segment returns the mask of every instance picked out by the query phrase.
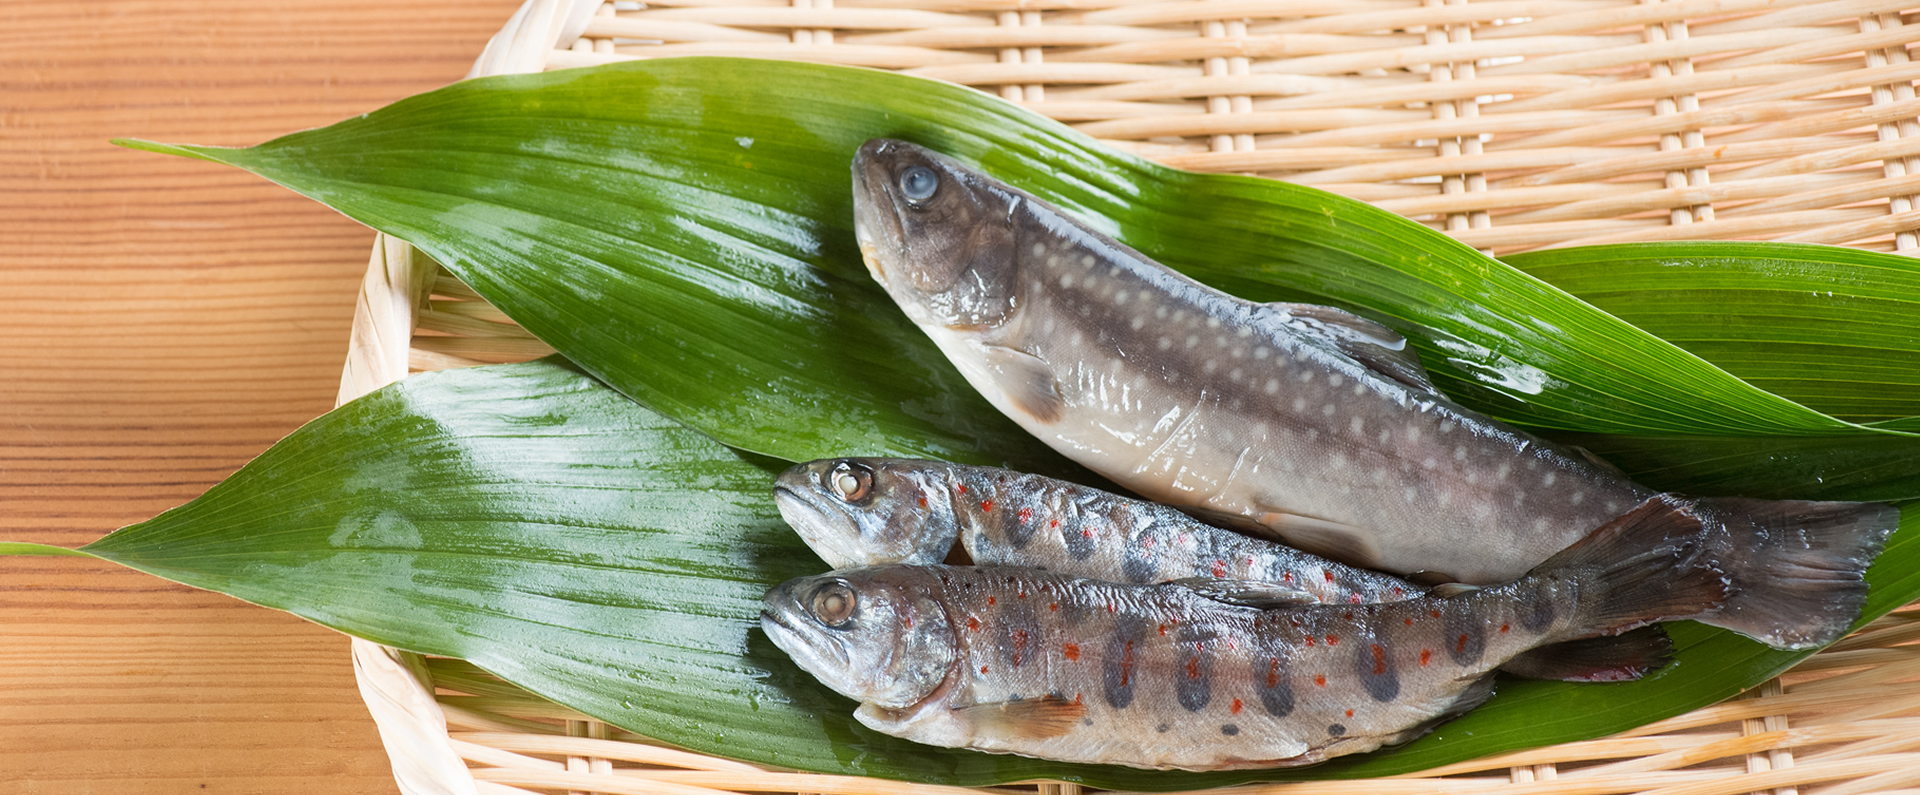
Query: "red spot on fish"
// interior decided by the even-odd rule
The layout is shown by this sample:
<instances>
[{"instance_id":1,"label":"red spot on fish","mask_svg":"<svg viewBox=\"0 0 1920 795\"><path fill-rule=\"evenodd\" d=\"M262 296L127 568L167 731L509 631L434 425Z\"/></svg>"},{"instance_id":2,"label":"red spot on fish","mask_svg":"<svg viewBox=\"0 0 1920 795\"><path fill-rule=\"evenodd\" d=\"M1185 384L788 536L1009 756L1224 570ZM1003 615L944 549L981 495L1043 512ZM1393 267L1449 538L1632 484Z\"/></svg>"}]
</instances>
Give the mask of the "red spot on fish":
<instances>
[{"instance_id":1,"label":"red spot on fish","mask_svg":"<svg viewBox=\"0 0 1920 795\"><path fill-rule=\"evenodd\" d=\"M1309 635L1305 637L1305 645L1308 647L1313 647L1315 644L1315 640L1313 636Z\"/></svg>"},{"instance_id":2,"label":"red spot on fish","mask_svg":"<svg viewBox=\"0 0 1920 795\"><path fill-rule=\"evenodd\" d=\"M1017 598L1024 599L1028 597L1028 592L1023 588L1017 592Z\"/></svg>"},{"instance_id":3,"label":"red spot on fish","mask_svg":"<svg viewBox=\"0 0 1920 795\"><path fill-rule=\"evenodd\" d=\"M1133 647L1133 641L1127 641L1123 648L1123 655L1120 666L1122 675L1120 683L1120 687L1125 687L1129 685L1131 670L1134 664L1132 651Z\"/></svg>"},{"instance_id":4,"label":"red spot on fish","mask_svg":"<svg viewBox=\"0 0 1920 795\"><path fill-rule=\"evenodd\" d=\"M1358 605L1362 603L1362 597L1358 592L1350 594L1349 599L1350 603Z\"/></svg>"},{"instance_id":5,"label":"red spot on fish","mask_svg":"<svg viewBox=\"0 0 1920 795\"><path fill-rule=\"evenodd\" d=\"M1404 596L1404 590L1397 586L1392 588L1393 594L1397 597Z\"/></svg>"},{"instance_id":6,"label":"red spot on fish","mask_svg":"<svg viewBox=\"0 0 1920 795\"><path fill-rule=\"evenodd\" d=\"M1469 641L1469 635L1463 633L1457 638L1455 653L1458 654L1464 653L1465 647Z\"/></svg>"},{"instance_id":7,"label":"red spot on fish","mask_svg":"<svg viewBox=\"0 0 1920 795\"><path fill-rule=\"evenodd\" d=\"M1324 579L1328 582L1333 582L1335 578L1333 572L1323 570Z\"/></svg>"},{"instance_id":8,"label":"red spot on fish","mask_svg":"<svg viewBox=\"0 0 1920 795\"><path fill-rule=\"evenodd\" d=\"M968 617L967 623L970 630L979 631L980 625L977 619L973 617Z\"/></svg>"},{"instance_id":9,"label":"red spot on fish","mask_svg":"<svg viewBox=\"0 0 1920 795\"><path fill-rule=\"evenodd\" d=\"M1089 528L1083 528L1082 532L1083 538L1092 538L1095 534L1093 528L1087 527Z\"/></svg>"},{"instance_id":10,"label":"red spot on fish","mask_svg":"<svg viewBox=\"0 0 1920 795\"><path fill-rule=\"evenodd\" d=\"M1110 613L1117 613L1117 609L1116 605L1112 603L1108 603L1106 606Z\"/></svg>"},{"instance_id":11,"label":"red spot on fish","mask_svg":"<svg viewBox=\"0 0 1920 795\"><path fill-rule=\"evenodd\" d=\"M1379 675L1385 674L1387 670L1385 655L1385 650L1381 645L1373 644L1371 649L1374 660L1374 674Z\"/></svg>"},{"instance_id":12,"label":"red spot on fish","mask_svg":"<svg viewBox=\"0 0 1920 795\"><path fill-rule=\"evenodd\" d=\"M1279 683L1279 673L1280 661L1275 657L1270 659L1269 669L1267 675L1267 687L1271 688L1276 687Z\"/></svg>"},{"instance_id":13,"label":"red spot on fish","mask_svg":"<svg viewBox=\"0 0 1920 795\"><path fill-rule=\"evenodd\" d=\"M1077 692L1073 703L1076 705L1082 705L1082 694Z\"/></svg>"},{"instance_id":14,"label":"red spot on fish","mask_svg":"<svg viewBox=\"0 0 1920 795\"><path fill-rule=\"evenodd\" d=\"M1050 603L1049 608L1050 611L1057 611L1060 605L1056 602L1057 603Z\"/></svg>"},{"instance_id":15,"label":"red spot on fish","mask_svg":"<svg viewBox=\"0 0 1920 795\"><path fill-rule=\"evenodd\" d=\"M1016 630L1011 633L1011 638L1013 645L1013 649L1011 657L1011 662L1016 668L1021 663L1022 657L1029 638L1028 633L1024 630Z\"/></svg>"},{"instance_id":16,"label":"red spot on fish","mask_svg":"<svg viewBox=\"0 0 1920 795\"><path fill-rule=\"evenodd\" d=\"M1420 656L1420 665L1424 667L1428 666L1433 652L1429 649L1423 649Z\"/></svg>"},{"instance_id":17,"label":"red spot on fish","mask_svg":"<svg viewBox=\"0 0 1920 795\"><path fill-rule=\"evenodd\" d=\"M1237 642L1229 637L1227 643L1230 650L1237 650Z\"/></svg>"},{"instance_id":18,"label":"red spot on fish","mask_svg":"<svg viewBox=\"0 0 1920 795\"><path fill-rule=\"evenodd\" d=\"M1196 680L1200 678L1199 661L1198 657L1188 659L1186 666L1187 674L1190 680Z\"/></svg>"},{"instance_id":19,"label":"red spot on fish","mask_svg":"<svg viewBox=\"0 0 1920 795\"><path fill-rule=\"evenodd\" d=\"M1508 624L1503 623L1500 627L1499 632L1504 633L1508 633L1510 628Z\"/></svg>"},{"instance_id":20,"label":"red spot on fish","mask_svg":"<svg viewBox=\"0 0 1920 795\"><path fill-rule=\"evenodd\" d=\"M981 509L984 511L991 511L993 507L993 500L986 500L981 503Z\"/></svg>"},{"instance_id":21,"label":"red spot on fish","mask_svg":"<svg viewBox=\"0 0 1920 795\"><path fill-rule=\"evenodd\" d=\"M1181 533L1177 538L1177 542L1183 544L1187 543L1190 539L1190 535L1185 533Z\"/></svg>"},{"instance_id":22,"label":"red spot on fish","mask_svg":"<svg viewBox=\"0 0 1920 795\"><path fill-rule=\"evenodd\" d=\"M1068 660L1077 661L1080 655L1080 649L1078 645L1073 643L1064 643L1062 649L1063 654Z\"/></svg>"},{"instance_id":23,"label":"red spot on fish","mask_svg":"<svg viewBox=\"0 0 1920 795\"><path fill-rule=\"evenodd\" d=\"M1328 646L1333 646L1338 644L1339 640L1337 636L1332 634L1329 634L1324 638Z\"/></svg>"},{"instance_id":24,"label":"red spot on fish","mask_svg":"<svg viewBox=\"0 0 1920 795\"><path fill-rule=\"evenodd\" d=\"M926 498L923 496L918 499L918 506L923 509L928 507L928 503Z\"/></svg>"},{"instance_id":25,"label":"red spot on fish","mask_svg":"<svg viewBox=\"0 0 1920 795\"><path fill-rule=\"evenodd\" d=\"M996 597L993 596L989 596L987 602L989 606L995 605L997 602Z\"/></svg>"},{"instance_id":26,"label":"red spot on fish","mask_svg":"<svg viewBox=\"0 0 1920 795\"><path fill-rule=\"evenodd\" d=\"M1437 618L1441 618L1441 611L1437 610L1430 610L1429 613L1430 617Z\"/></svg>"},{"instance_id":27,"label":"red spot on fish","mask_svg":"<svg viewBox=\"0 0 1920 795\"><path fill-rule=\"evenodd\" d=\"M980 669L981 674L987 674L989 671L989 666L983 665Z\"/></svg>"},{"instance_id":28,"label":"red spot on fish","mask_svg":"<svg viewBox=\"0 0 1920 795\"><path fill-rule=\"evenodd\" d=\"M1314 679L1315 685L1322 687L1326 686L1326 679L1324 675L1316 675Z\"/></svg>"},{"instance_id":29,"label":"red spot on fish","mask_svg":"<svg viewBox=\"0 0 1920 795\"><path fill-rule=\"evenodd\" d=\"M1017 514L1018 521L1023 524L1029 521L1032 513L1031 508L1022 508Z\"/></svg>"},{"instance_id":30,"label":"red spot on fish","mask_svg":"<svg viewBox=\"0 0 1920 795\"><path fill-rule=\"evenodd\" d=\"M905 628L912 629L913 625L913 621L910 615L905 617Z\"/></svg>"},{"instance_id":31,"label":"red spot on fish","mask_svg":"<svg viewBox=\"0 0 1920 795\"><path fill-rule=\"evenodd\" d=\"M1057 529L1060 523L1058 519L1051 520L1049 525L1050 529Z\"/></svg>"},{"instance_id":32,"label":"red spot on fish","mask_svg":"<svg viewBox=\"0 0 1920 795\"><path fill-rule=\"evenodd\" d=\"M1145 536L1142 542L1144 548L1151 549L1156 543L1155 539L1151 536Z\"/></svg>"},{"instance_id":33,"label":"red spot on fish","mask_svg":"<svg viewBox=\"0 0 1920 795\"><path fill-rule=\"evenodd\" d=\"M1351 718L1354 716L1354 710L1348 709L1344 711L1346 717Z\"/></svg>"},{"instance_id":34,"label":"red spot on fish","mask_svg":"<svg viewBox=\"0 0 1920 795\"><path fill-rule=\"evenodd\" d=\"M1167 628L1166 624L1162 624L1158 625L1158 634L1164 637L1167 633Z\"/></svg>"},{"instance_id":35,"label":"red spot on fish","mask_svg":"<svg viewBox=\"0 0 1920 795\"><path fill-rule=\"evenodd\" d=\"M1283 582L1292 582L1293 578L1291 571L1283 572Z\"/></svg>"},{"instance_id":36,"label":"red spot on fish","mask_svg":"<svg viewBox=\"0 0 1920 795\"><path fill-rule=\"evenodd\" d=\"M955 488L957 493L961 494L965 494L967 491L967 487L963 484L956 484Z\"/></svg>"},{"instance_id":37,"label":"red spot on fish","mask_svg":"<svg viewBox=\"0 0 1920 795\"><path fill-rule=\"evenodd\" d=\"M1221 560L1214 560L1211 570L1212 576L1216 578L1221 578L1225 576L1226 572L1226 563Z\"/></svg>"},{"instance_id":38,"label":"red spot on fish","mask_svg":"<svg viewBox=\"0 0 1920 795\"><path fill-rule=\"evenodd\" d=\"M1250 556L1245 559L1245 566L1252 567L1256 561L1253 557Z\"/></svg>"},{"instance_id":39,"label":"red spot on fish","mask_svg":"<svg viewBox=\"0 0 1920 795\"><path fill-rule=\"evenodd\" d=\"M1236 715L1240 713L1243 707L1241 700L1236 698L1231 702L1230 709L1230 714L1234 714Z\"/></svg>"},{"instance_id":40,"label":"red spot on fish","mask_svg":"<svg viewBox=\"0 0 1920 795\"><path fill-rule=\"evenodd\" d=\"M1409 617L1409 618L1404 619L1405 625L1410 626L1414 625L1413 619Z\"/></svg>"}]
</instances>

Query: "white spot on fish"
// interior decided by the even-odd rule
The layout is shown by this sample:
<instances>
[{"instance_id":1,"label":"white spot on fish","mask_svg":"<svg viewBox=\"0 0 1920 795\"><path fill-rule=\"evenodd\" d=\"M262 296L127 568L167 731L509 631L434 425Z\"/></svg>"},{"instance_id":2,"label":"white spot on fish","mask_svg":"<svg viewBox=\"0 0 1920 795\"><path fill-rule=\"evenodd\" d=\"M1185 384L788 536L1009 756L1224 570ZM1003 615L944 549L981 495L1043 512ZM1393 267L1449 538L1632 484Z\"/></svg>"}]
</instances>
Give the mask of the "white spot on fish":
<instances>
[{"instance_id":1,"label":"white spot on fish","mask_svg":"<svg viewBox=\"0 0 1920 795\"><path fill-rule=\"evenodd\" d=\"M1388 444L1390 440L1390 432L1386 430L1382 430L1379 435L1379 442L1382 446Z\"/></svg>"},{"instance_id":2,"label":"white spot on fish","mask_svg":"<svg viewBox=\"0 0 1920 795\"><path fill-rule=\"evenodd\" d=\"M1435 495L1438 503L1443 506L1450 506L1453 499L1453 493L1449 490L1440 490Z\"/></svg>"},{"instance_id":3,"label":"white spot on fish","mask_svg":"<svg viewBox=\"0 0 1920 795\"><path fill-rule=\"evenodd\" d=\"M1157 342L1157 347L1161 350L1168 350L1171 346L1171 340L1165 337L1160 337Z\"/></svg>"},{"instance_id":4,"label":"white spot on fish","mask_svg":"<svg viewBox=\"0 0 1920 795\"><path fill-rule=\"evenodd\" d=\"M1082 256L1081 263L1084 267L1091 267L1096 263L1096 259L1093 255L1090 254Z\"/></svg>"},{"instance_id":5,"label":"white spot on fish","mask_svg":"<svg viewBox=\"0 0 1920 795\"><path fill-rule=\"evenodd\" d=\"M1473 512L1477 519L1481 521L1486 521L1490 519L1493 513L1493 508L1491 504L1483 501L1474 505Z\"/></svg>"},{"instance_id":6,"label":"white spot on fish","mask_svg":"<svg viewBox=\"0 0 1920 795\"><path fill-rule=\"evenodd\" d=\"M1342 385L1345 380L1344 376L1338 373L1329 376L1329 382L1331 386L1337 387Z\"/></svg>"},{"instance_id":7,"label":"white spot on fish","mask_svg":"<svg viewBox=\"0 0 1920 795\"><path fill-rule=\"evenodd\" d=\"M1216 346L1221 348L1225 348L1227 344L1227 339L1224 337L1215 337Z\"/></svg>"},{"instance_id":8,"label":"white spot on fish","mask_svg":"<svg viewBox=\"0 0 1920 795\"><path fill-rule=\"evenodd\" d=\"M1246 326L1240 326L1236 332L1237 336L1243 337L1247 337L1251 335L1251 328Z\"/></svg>"},{"instance_id":9,"label":"white spot on fish","mask_svg":"<svg viewBox=\"0 0 1920 795\"><path fill-rule=\"evenodd\" d=\"M1187 312L1183 309L1179 309L1174 312L1172 318L1173 322L1180 322L1186 320Z\"/></svg>"},{"instance_id":10,"label":"white spot on fish","mask_svg":"<svg viewBox=\"0 0 1920 795\"><path fill-rule=\"evenodd\" d=\"M1452 432L1457 425L1451 420L1445 420L1440 423L1439 428L1440 433L1444 434Z\"/></svg>"},{"instance_id":11,"label":"white spot on fish","mask_svg":"<svg viewBox=\"0 0 1920 795\"><path fill-rule=\"evenodd\" d=\"M1302 383L1308 383L1312 381L1314 373L1310 371L1303 371L1299 378Z\"/></svg>"},{"instance_id":12,"label":"white spot on fish","mask_svg":"<svg viewBox=\"0 0 1920 795\"><path fill-rule=\"evenodd\" d=\"M1054 332L1057 326L1056 319L1050 316L1045 322L1043 328L1044 332L1050 334Z\"/></svg>"},{"instance_id":13,"label":"white spot on fish","mask_svg":"<svg viewBox=\"0 0 1920 795\"><path fill-rule=\"evenodd\" d=\"M1455 446L1453 453L1454 460L1463 460L1466 458L1467 452L1463 446Z\"/></svg>"},{"instance_id":14,"label":"white spot on fish","mask_svg":"<svg viewBox=\"0 0 1920 795\"><path fill-rule=\"evenodd\" d=\"M1257 360L1266 360L1271 354L1271 349L1266 347L1259 347L1254 352L1254 358Z\"/></svg>"},{"instance_id":15,"label":"white spot on fish","mask_svg":"<svg viewBox=\"0 0 1920 795\"><path fill-rule=\"evenodd\" d=\"M1130 296L1129 292L1123 289L1121 290L1116 290L1114 294L1114 302L1118 305L1125 304Z\"/></svg>"},{"instance_id":16,"label":"white spot on fish","mask_svg":"<svg viewBox=\"0 0 1920 795\"><path fill-rule=\"evenodd\" d=\"M1411 427L1406 430L1408 444L1417 443L1421 437L1421 432L1419 428L1415 427Z\"/></svg>"},{"instance_id":17,"label":"white spot on fish","mask_svg":"<svg viewBox=\"0 0 1920 795\"><path fill-rule=\"evenodd\" d=\"M1220 325L1220 320L1216 317L1208 317L1206 323L1207 328L1212 329L1217 329Z\"/></svg>"},{"instance_id":18,"label":"white spot on fish","mask_svg":"<svg viewBox=\"0 0 1920 795\"><path fill-rule=\"evenodd\" d=\"M1545 517L1535 519L1532 525L1533 532L1543 532L1547 527L1549 523Z\"/></svg>"},{"instance_id":19,"label":"white spot on fish","mask_svg":"<svg viewBox=\"0 0 1920 795\"><path fill-rule=\"evenodd\" d=\"M1035 243L1032 248L1032 252L1035 257L1043 256L1046 252L1046 246L1042 243Z\"/></svg>"},{"instance_id":20,"label":"white spot on fish","mask_svg":"<svg viewBox=\"0 0 1920 795\"><path fill-rule=\"evenodd\" d=\"M1276 394L1279 387L1279 383L1278 379L1273 379L1269 378L1264 385L1264 391L1268 394Z\"/></svg>"},{"instance_id":21,"label":"white spot on fish","mask_svg":"<svg viewBox=\"0 0 1920 795\"><path fill-rule=\"evenodd\" d=\"M1246 349L1240 346L1236 346L1231 353L1234 358L1240 358L1244 357Z\"/></svg>"},{"instance_id":22,"label":"white spot on fish","mask_svg":"<svg viewBox=\"0 0 1920 795\"><path fill-rule=\"evenodd\" d=\"M1156 308L1154 312L1155 317L1161 319L1166 319L1169 310L1163 305Z\"/></svg>"},{"instance_id":23,"label":"white spot on fish","mask_svg":"<svg viewBox=\"0 0 1920 795\"><path fill-rule=\"evenodd\" d=\"M1405 502L1412 503L1418 499L1418 489L1411 486L1403 488L1403 498Z\"/></svg>"},{"instance_id":24,"label":"white spot on fish","mask_svg":"<svg viewBox=\"0 0 1920 795\"><path fill-rule=\"evenodd\" d=\"M1360 396L1364 394L1366 390L1365 385L1357 382L1353 389L1353 394L1356 396Z\"/></svg>"},{"instance_id":25,"label":"white spot on fish","mask_svg":"<svg viewBox=\"0 0 1920 795\"><path fill-rule=\"evenodd\" d=\"M1478 476L1477 472L1469 470L1466 475L1465 481L1469 484L1478 484Z\"/></svg>"},{"instance_id":26,"label":"white spot on fish","mask_svg":"<svg viewBox=\"0 0 1920 795\"><path fill-rule=\"evenodd\" d=\"M1229 430L1222 427L1219 431L1219 438L1222 443L1230 443L1235 439L1234 434Z\"/></svg>"},{"instance_id":27,"label":"white spot on fish","mask_svg":"<svg viewBox=\"0 0 1920 795\"><path fill-rule=\"evenodd\" d=\"M1323 407L1322 411L1323 415L1330 416L1336 413L1337 407L1333 404L1328 404Z\"/></svg>"},{"instance_id":28,"label":"white spot on fish","mask_svg":"<svg viewBox=\"0 0 1920 795\"><path fill-rule=\"evenodd\" d=\"M1203 368L1203 372L1210 374L1216 371L1218 366L1218 362L1213 360L1209 360L1204 363Z\"/></svg>"},{"instance_id":29,"label":"white spot on fish","mask_svg":"<svg viewBox=\"0 0 1920 795\"><path fill-rule=\"evenodd\" d=\"M1571 504L1578 505L1584 501L1585 497L1584 491L1575 491L1570 499Z\"/></svg>"},{"instance_id":30,"label":"white spot on fish","mask_svg":"<svg viewBox=\"0 0 1920 795\"><path fill-rule=\"evenodd\" d=\"M1434 469L1437 465L1436 459L1429 457L1422 462L1422 467L1426 469Z\"/></svg>"},{"instance_id":31,"label":"white spot on fish","mask_svg":"<svg viewBox=\"0 0 1920 795\"><path fill-rule=\"evenodd\" d=\"M1336 454L1329 459L1330 466L1334 469L1343 469L1348 465L1348 460L1344 455Z\"/></svg>"},{"instance_id":32,"label":"white spot on fish","mask_svg":"<svg viewBox=\"0 0 1920 795\"><path fill-rule=\"evenodd\" d=\"M1130 322L1131 329L1138 331L1145 325L1145 317L1135 316Z\"/></svg>"},{"instance_id":33,"label":"white spot on fish","mask_svg":"<svg viewBox=\"0 0 1920 795\"><path fill-rule=\"evenodd\" d=\"M1063 288L1071 288L1074 283L1074 277L1070 274L1061 275L1060 284Z\"/></svg>"},{"instance_id":34,"label":"white spot on fish","mask_svg":"<svg viewBox=\"0 0 1920 795\"><path fill-rule=\"evenodd\" d=\"M1291 403L1292 410L1297 413L1304 411L1306 399L1299 397L1295 397Z\"/></svg>"},{"instance_id":35,"label":"white spot on fish","mask_svg":"<svg viewBox=\"0 0 1920 795\"><path fill-rule=\"evenodd\" d=\"M1543 486L1552 486L1557 479L1557 473L1549 471L1543 478L1542 483Z\"/></svg>"},{"instance_id":36,"label":"white spot on fish","mask_svg":"<svg viewBox=\"0 0 1920 795\"><path fill-rule=\"evenodd\" d=\"M1243 370L1237 367L1229 372L1229 378L1237 382L1243 378Z\"/></svg>"},{"instance_id":37,"label":"white spot on fish","mask_svg":"<svg viewBox=\"0 0 1920 795\"><path fill-rule=\"evenodd\" d=\"M1198 340L1197 335L1188 335L1185 342L1185 347L1192 348L1196 346Z\"/></svg>"},{"instance_id":38,"label":"white spot on fish","mask_svg":"<svg viewBox=\"0 0 1920 795\"><path fill-rule=\"evenodd\" d=\"M1495 477L1501 480L1505 480L1508 476L1510 472L1510 465L1506 463L1501 463L1496 472Z\"/></svg>"},{"instance_id":39,"label":"white spot on fish","mask_svg":"<svg viewBox=\"0 0 1920 795\"><path fill-rule=\"evenodd\" d=\"M1354 434L1359 435L1364 433L1364 423L1362 417L1356 416L1351 418L1350 423L1350 429Z\"/></svg>"}]
</instances>

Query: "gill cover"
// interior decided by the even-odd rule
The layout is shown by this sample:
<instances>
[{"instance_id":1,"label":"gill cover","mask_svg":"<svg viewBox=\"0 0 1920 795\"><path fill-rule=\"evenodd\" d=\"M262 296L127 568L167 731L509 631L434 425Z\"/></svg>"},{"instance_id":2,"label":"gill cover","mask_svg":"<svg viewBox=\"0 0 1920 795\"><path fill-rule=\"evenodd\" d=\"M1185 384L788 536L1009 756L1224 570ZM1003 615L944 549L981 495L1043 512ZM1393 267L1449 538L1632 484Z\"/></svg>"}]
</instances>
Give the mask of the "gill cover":
<instances>
[{"instance_id":1,"label":"gill cover","mask_svg":"<svg viewBox=\"0 0 1920 795\"><path fill-rule=\"evenodd\" d=\"M947 471L936 462L913 461L896 463L886 459L842 458L812 461L789 468L776 478L775 501L783 517L819 556L834 568L900 563L926 565L942 563L958 539L958 529L950 500L938 473Z\"/></svg>"},{"instance_id":2,"label":"gill cover","mask_svg":"<svg viewBox=\"0 0 1920 795\"><path fill-rule=\"evenodd\" d=\"M856 231L869 270L917 324L972 329L998 325L1010 317L1017 303L1018 233L1012 218L1022 198L946 157L909 143L888 139L874 139L860 147L852 164Z\"/></svg>"}]
</instances>

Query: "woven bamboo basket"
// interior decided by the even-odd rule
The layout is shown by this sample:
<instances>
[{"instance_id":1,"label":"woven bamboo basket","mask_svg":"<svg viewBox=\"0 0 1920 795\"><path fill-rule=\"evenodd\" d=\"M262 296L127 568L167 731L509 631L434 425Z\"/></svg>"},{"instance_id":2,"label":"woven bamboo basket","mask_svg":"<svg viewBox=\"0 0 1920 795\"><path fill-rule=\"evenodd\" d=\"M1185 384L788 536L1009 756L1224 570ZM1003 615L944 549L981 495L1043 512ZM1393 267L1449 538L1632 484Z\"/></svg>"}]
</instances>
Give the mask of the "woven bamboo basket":
<instances>
[{"instance_id":1,"label":"woven bamboo basket","mask_svg":"<svg viewBox=\"0 0 1920 795\"><path fill-rule=\"evenodd\" d=\"M1406 215L1495 254L1565 244L1676 239L1771 239L1831 243L1904 253L1920 250L1920 109L1909 48L1920 42L1914 12L1887 0L646 0L528 0L476 62L476 77L678 55L736 55L861 65L952 81L1000 95L1120 147L1182 168L1255 174L1336 191ZM1237 787L1234 794L1557 793L1561 795L1920 792L1920 604L1892 614L1743 697L1609 738L1520 752L1393 779ZM1076 795L1078 785L1048 781L982 791L770 770L664 747L542 700L458 660L431 659L356 640L353 651L360 686L406 793L826 793L850 795ZM379 240L361 294L339 399L344 402L414 372L533 358L551 350L399 240Z\"/></svg>"}]
</instances>

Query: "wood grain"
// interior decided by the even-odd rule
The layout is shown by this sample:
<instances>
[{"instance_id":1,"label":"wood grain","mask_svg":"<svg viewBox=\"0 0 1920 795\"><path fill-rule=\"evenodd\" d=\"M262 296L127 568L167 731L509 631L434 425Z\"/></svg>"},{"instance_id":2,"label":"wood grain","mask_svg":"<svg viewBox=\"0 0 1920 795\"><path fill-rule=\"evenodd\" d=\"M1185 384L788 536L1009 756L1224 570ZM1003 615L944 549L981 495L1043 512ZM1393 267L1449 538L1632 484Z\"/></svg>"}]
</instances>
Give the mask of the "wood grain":
<instances>
[{"instance_id":1,"label":"wood grain","mask_svg":"<svg viewBox=\"0 0 1920 795\"><path fill-rule=\"evenodd\" d=\"M261 180L210 164L129 151L108 145L111 136L236 145L334 121L458 79L518 0L219 0L87 3L10 0L0 4L0 538L75 546L194 497L295 427L332 407L357 290L374 235L365 228ZM279 613L83 559L0 559L0 791L11 793L394 793L385 754L354 686L345 637Z\"/></svg>"}]
</instances>

